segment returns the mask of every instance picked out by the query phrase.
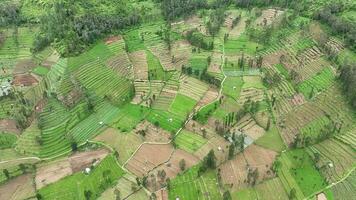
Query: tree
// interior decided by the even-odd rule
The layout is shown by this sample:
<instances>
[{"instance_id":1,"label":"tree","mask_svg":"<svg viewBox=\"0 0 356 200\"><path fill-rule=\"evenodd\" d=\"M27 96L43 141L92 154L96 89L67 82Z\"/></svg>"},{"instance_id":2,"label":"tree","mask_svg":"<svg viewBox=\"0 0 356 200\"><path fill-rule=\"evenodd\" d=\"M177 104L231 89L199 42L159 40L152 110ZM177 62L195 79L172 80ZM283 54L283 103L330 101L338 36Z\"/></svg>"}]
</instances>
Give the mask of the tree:
<instances>
[{"instance_id":1,"label":"tree","mask_svg":"<svg viewBox=\"0 0 356 200\"><path fill-rule=\"evenodd\" d=\"M77 151L78 147L77 142L74 141L71 143L71 147L73 152Z\"/></svg>"},{"instance_id":2,"label":"tree","mask_svg":"<svg viewBox=\"0 0 356 200\"><path fill-rule=\"evenodd\" d=\"M19 167L23 174L26 172L26 166L22 163L18 165L20 166Z\"/></svg>"},{"instance_id":3,"label":"tree","mask_svg":"<svg viewBox=\"0 0 356 200\"><path fill-rule=\"evenodd\" d=\"M296 199L296 189L294 188L292 188L289 193L289 199L292 200Z\"/></svg>"},{"instance_id":4,"label":"tree","mask_svg":"<svg viewBox=\"0 0 356 200\"><path fill-rule=\"evenodd\" d=\"M204 159L205 164L208 168L213 169L217 168L216 167L216 159L215 155L214 150L210 150L208 154Z\"/></svg>"},{"instance_id":5,"label":"tree","mask_svg":"<svg viewBox=\"0 0 356 200\"><path fill-rule=\"evenodd\" d=\"M7 169L3 169L3 174L5 175L6 179L9 179L10 178L10 174L8 170Z\"/></svg>"},{"instance_id":6,"label":"tree","mask_svg":"<svg viewBox=\"0 0 356 200\"><path fill-rule=\"evenodd\" d=\"M115 199L117 200L121 200L121 193L119 189L115 188L114 192L115 196Z\"/></svg>"},{"instance_id":7,"label":"tree","mask_svg":"<svg viewBox=\"0 0 356 200\"><path fill-rule=\"evenodd\" d=\"M86 190L85 189L84 194L86 200L90 200L91 196L92 196L92 192L90 190Z\"/></svg>"},{"instance_id":8,"label":"tree","mask_svg":"<svg viewBox=\"0 0 356 200\"><path fill-rule=\"evenodd\" d=\"M225 191L223 195L223 200L232 200L232 199L231 195L229 191Z\"/></svg>"},{"instance_id":9,"label":"tree","mask_svg":"<svg viewBox=\"0 0 356 200\"><path fill-rule=\"evenodd\" d=\"M183 170L184 172L186 165L186 163L184 159L181 159L179 162L179 166L182 172Z\"/></svg>"},{"instance_id":10,"label":"tree","mask_svg":"<svg viewBox=\"0 0 356 200\"><path fill-rule=\"evenodd\" d=\"M231 145L230 143L229 149L228 158L230 161L233 157L235 152L235 147L233 143Z\"/></svg>"}]
</instances>

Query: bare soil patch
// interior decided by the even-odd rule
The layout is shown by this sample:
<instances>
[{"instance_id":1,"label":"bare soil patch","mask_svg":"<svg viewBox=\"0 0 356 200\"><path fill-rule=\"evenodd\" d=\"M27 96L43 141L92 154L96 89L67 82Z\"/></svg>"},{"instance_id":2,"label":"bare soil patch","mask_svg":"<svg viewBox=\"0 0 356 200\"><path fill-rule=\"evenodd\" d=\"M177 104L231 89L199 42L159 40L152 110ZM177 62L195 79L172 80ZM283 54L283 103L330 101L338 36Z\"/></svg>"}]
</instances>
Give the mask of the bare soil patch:
<instances>
[{"instance_id":1,"label":"bare soil patch","mask_svg":"<svg viewBox=\"0 0 356 200\"><path fill-rule=\"evenodd\" d=\"M182 171L179 164L183 159L185 163L185 169L187 169L195 165L200 161L199 158L183 150L177 149L176 149L169 160L169 161L161 165L149 173L148 185L148 189L153 192L158 190L164 186L168 177L169 178L171 179L176 177ZM165 173L165 176L159 175L162 171L162 169Z\"/></svg>"},{"instance_id":2,"label":"bare soil patch","mask_svg":"<svg viewBox=\"0 0 356 200\"><path fill-rule=\"evenodd\" d=\"M303 94L295 94L290 101L291 101L291 102L294 106L298 106L303 104L305 103L305 99Z\"/></svg>"},{"instance_id":3,"label":"bare soil patch","mask_svg":"<svg viewBox=\"0 0 356 200\"><path fill-rule=\"evenodd\" d=\"M169 160L170 157L174 150L171 144L166 144L162 145L156 144L143 144L141 147L135 154L128 162L125 166L125 167L137 176L142 177L159 165Z\"/></svg>"},{"instance_id":4,"label":"bare soil patch","mask_svg":"<svg viewBox=\"0 0 356 200\"><path fill-rule=\"evenodd\" d=\"M172 61L175 67L175 69L180 70L182 70L181 69L183 65L187 65L189 62L190 56L191 58L192 47L188 41L184 40L179 40L172 45Z\"/></svg>"},{"instance_id":5,"label":"bare soil patch","mask_svg":"<svg viewBox=\"0 0 356 200\"><path fill-rule=\"evenodd\" d=\"M204 124L206 125L201 124L198 122L193 120L189 120L185 127L184 128L189 131L199 135L205 138L210 139L216 136L216 132L213 127L210 127L209 124ZM205 135L204 137L204 133L205 131Z\"/></svg>"},{"instance_id":6,"label":"bare soil patch","mask_svg":"<svg viewBox=\"0 0 356 200\"><path fill-rule=\"evenodd\" d=\"M3 119L1 120L0 121L0 131L10 133L20 134L21 132L21 130L17 127L16 122L15 120L9 119Z\"/></svg>"},{"instance_id":7,"label":"bare soil patch","mask_svg":"<svg viewBox=\"0 0 356 200\"><path fill-rule=\"evenodd\" d=\"M118 161L122 164L127 161L130 157L144 140L138 135L133 133L121 133L118 129L109 128L105 130L105 131L95 138L96 141L99 141L111 146L112 147L117 151L119 152L119 156Z\"/></svg>"},{"instance_id":8,"label":"bare soil patch","mask_svg":"<svg viewBox=\"0 0 356 200\"><path fill-rule=\"evenodd\" d=\"M226 162L220 166L222 179L223 183L229 186L234 190L240 189L249 185L248 180L248 174L252 172L253 170L257 169L259 175L257 179L256 183L260 182L263 180L274 176L274 175L271 169L272 164L274 161L277 154L276 152L260 147L256 145L251 145L245 149L244 153L240 153L233 159Z\"/></svg>"},{"instance_id":9,"label":"bare soil patch","mask_svg":"<svg viewBox=\"0 0 356 200\"><path fill-rule=\"evenodd\" d=\"M25 174L27 175L22 175L15 178L11 180L4 184L0 185L0 199L7 200L15 200L26 199L31 197L35 195L35 190L32 179L32 175L30 174Z\"/></svg>"},{"instance_id":10,"label":"bare soil patch","mask_svg":"<svg viewBox=\"0 0 356 200\"><path fill-rule=\"evenodd\" d=\"M148 78L148 66L146 56L146 54L144 50L140 50L129 54L129 57L133 65L134 71L134 78L140 80L147 80Z\"/></svg>"},{"instance_id":11,"label":"bare soil patch","mask_svg":"<svg viewBox=\"0 0 356 200\"><path fill-rule=\"evenodd\" d=\"M51 183L53 183L73 173L71 166L71 165L68 159L64 159L64 160L57 161L37 168L35 181L36 183L36 188L39 189Z\"/></svg>"},{"instance_id":12,"label":"bare soil patch","mask_svg":"<svg viewBox=\"0 0 356 200\"><path fill-rule=\"evenodd\" d=\"M15 74L12 84L16 86L31 86L38 83L38 81L35 77L30 74L17 74L16 76Z\"/></svg>"},{"instance_id":13,"label":"bare soil patch","mask_svg":"<svg viewBox=\"0 0 356 200\"><path fill-rule=\"evenodd\" d=\"M153 142L162 143L166 143L170 141L171 135L170 133L160 128L155 126L146 120L137 125L134 131L137 134L142 134L143 131L145 135L144 137L146 142Z\"/></svg>"},{"instance_id":14,"label":"bare soil patch","mask_svg":"<svg viewBox=\"0 0 356 200\"><path fill-rule=\"evenodd\" d=\"M29 71L33 69L33 68L37 66L37 64L34 60L30 59L22 59L17 62L13 71L13 74L21 74L31 72Z\"/></svg>"},{"instance_id":15,"label":"bare soil patch","mask_svg":"<svg viewBox=\"0 0 356 200\"><path fill-rule=\"evenodd\" d=\"M69 160L73 173L80 171L86 168L86 167L90 167L92 164L100 162L103 159L109 154L108 150L104 149L98 149L100 150L81 152L76 153L68 158L70 159Z\"/></svg>"},{"instance_id":16,"label":"bare soil patch","mask_svg":"<svg viewBox=\"0 0 356 200\"><path fill-rule=\"evenodd\" d=\"M110 44L115 42L119 40L121 40L121 36L111 36L113 37L109 37L105 39L105 44L109 45Z\"/></svg>"},{"instance_id":17,"label":"bare soil patch","mask_svg":"<svg viewBox=\"0 0 356 200\"><path fill-rule=\"evenodd\" d=\"M256 22L255 20L256 25L260 26L264 26L264 22L266 19L266 25L269 25L273 23L273 21L277 19L283 12L284 11L273 9L267 9L262 11L262 15L258 18L257 17Z\"/></svg>"},{"instance_id":18,"label":"bare soil patch","mask_svg":"<svg viewBox=\"0 0 356 200\"><path fill-rule=\"evenodd\" d=\"M155 192L157 199L158 200L168 200L168 190L166 189L163 189L159 190Z\"/></svg>"},{"instance_id":19,"label":"bare soil patch","mask_svg":"<svg viewBox=\"0 0 356 200\"><path fill-rule=\"evenodd\" d=\"M133 76L132 67L131 60L130 62L128 55L125 53L127 52L123 52L112 58L111 58L107 61L107 65L114 71L118 73L119 75L124 76L132 77Z\"/></svg>"},{"instance_id":20,"label":"bare soil patch","mask_svg":"<svg viewBox=\"0 0 356 200\"><path fill-rule=\"evenodd\" d=\"M217 164L223 163L226 159L227 161L228 153L229 142L227 141L223 138L217 135L215 135L215 136L208 140L209 141L205 144L198 150L193 154L202 160L209 152L210 150L214 150L215 155L217 159Z\"/></svg>"},{"instance_id":21,"label":"bare soil patch","mask_svg":"<svg viewBox=\"0 0 356 200\"><path fill-rule=\"evenodd\" d=\"M204 106L213 102L218 99L219 94L218 90L215 88L209 88L209 89L205 94L201 100L197 103L197 107L198 109L203 106Z\"/></svg>"}]
</instances>

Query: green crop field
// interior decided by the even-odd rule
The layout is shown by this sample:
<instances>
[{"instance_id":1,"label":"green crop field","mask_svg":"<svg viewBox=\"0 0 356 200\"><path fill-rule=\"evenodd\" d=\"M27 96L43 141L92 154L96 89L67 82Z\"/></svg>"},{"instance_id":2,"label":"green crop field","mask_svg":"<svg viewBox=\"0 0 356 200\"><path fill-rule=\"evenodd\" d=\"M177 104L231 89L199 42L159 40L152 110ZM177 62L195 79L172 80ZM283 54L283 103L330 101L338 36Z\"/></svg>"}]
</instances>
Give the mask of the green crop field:
<instances>
[{"instance_id":1,"label":"green crop field","mask_svg":"<svg viewBox=\"0 0 356 200\"><path fill-rule=\"evenodd\" d=\"M176 198L183 199L202 199L206 198L215 199L221 199L221 195L219 189L216 187L217 183L217 179L216 175L214 171L209 171L205 173L198 178L197 173L199 165L193 167L189 170L178 176L170 182L170 187L172 188L169 192L169 199L175 200Z\"/></svg>"},{"instance_id":2,"label":"green crop field","mask_svg":"<svg viewBox=\"0 0 356 200\"><path fill-rule=\"evenodd\" d=\"M118 165L114 156L110 155L101 161L99 165L97 166L87 175L82 172L79 172L65 178L53 184L51 184L39 190L39 194L45 199L53 199L57 198L66 199L85 199L85 191L90 191L92 198L97 197L103 191L107 188L113 185L119 177L123 176L124 172Z\"/></svg>"},{"instance_id":3,"label":"green crop field","mask_svg":"<svg viewBox=\"0 0 356 200\"><path fill-rule=\"evenodd\" d=\"M0 133L0 149L2 149L11 148L14 144L16 142L17 138L14 134L2 133Z\"/></svg>"},{"instance_id":4,"label":"green crop field","mask_svg":"<svg viewBox=\"0 0 356 200\"><path fill-rule=\"evenodd\" d=\"M320 92L328 88L333 84L334 76L334 75L331 69L329 68L325 68L324 70L312 77L312 78L305 81L304 81L297 86L298 91L299 91L304 94L305 97L310 98L314 96L316 92L317 93Z\"/></svg>"},{"instance_id":5,"label":"green crop field","mask_svg":"<svg viewBox=\"0 0 356 200\"><path fill-rule=\"evenodd\" d=\"M177 146L177 147L182 149L188 152L192 153L199 149L202 146L207 142L207 140L201 136L190 132L185 130L182 130L175 139L175 143Z\"/></svg>"}]
</instances>

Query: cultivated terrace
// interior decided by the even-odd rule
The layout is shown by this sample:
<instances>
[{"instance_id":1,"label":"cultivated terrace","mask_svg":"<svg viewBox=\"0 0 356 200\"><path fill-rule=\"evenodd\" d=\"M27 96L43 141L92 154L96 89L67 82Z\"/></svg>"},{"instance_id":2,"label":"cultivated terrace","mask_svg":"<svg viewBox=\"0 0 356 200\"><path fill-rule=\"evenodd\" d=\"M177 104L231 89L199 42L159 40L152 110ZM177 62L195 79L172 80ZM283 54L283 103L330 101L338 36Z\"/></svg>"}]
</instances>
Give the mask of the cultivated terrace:
<instances>
[{"instance_id":1,"label":"cultivated terrace","mask_svg":"<svg viewBox=\"0 0 356 200\"><path fill-rule=\"evenodd\" d=\"M0 200L257 200L353 200L356 196L356 1L349 0L118 0L0 0Z\"/></svg>"}]
</instances>

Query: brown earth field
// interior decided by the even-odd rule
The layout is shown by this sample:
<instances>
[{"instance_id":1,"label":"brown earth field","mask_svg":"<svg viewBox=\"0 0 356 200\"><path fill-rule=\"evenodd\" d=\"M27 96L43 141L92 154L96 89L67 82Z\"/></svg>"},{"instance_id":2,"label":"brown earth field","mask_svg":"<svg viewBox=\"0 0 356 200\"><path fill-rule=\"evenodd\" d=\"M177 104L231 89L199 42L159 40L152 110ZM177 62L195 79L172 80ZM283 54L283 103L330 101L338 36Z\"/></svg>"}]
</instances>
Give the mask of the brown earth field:
<instances>
[{"instance_id":1,"label":"brown earth field","mask_svg":"<svg viewBox=\"0 0 356 200\"><path fill-rule=\"evenodd\" d=\"M19 74L14 76L13 82L12 84L16 86L22 86L20 85L27 86L31 86L37 83L38 83L38 81L35 77L30 74Z\"/></svg>"},{"instance_id":2,"label":"brown earth field","mask_svg":"<svg viewBox=\"0 0 356 200\"><path fill-rule=\"evenodd\" d=\"M277 155L277 153L271 150L265 149L256 145L251 145L245 149L244 153L240 153L231 160L227 161L218 168L221 169L222 183L230 187L234 190L240 189L248 186L247 179L249 169L253 170L257 169L259 174L257 182L261 182L263 180L274 176L273 171L272 173L271 167Z\"/></svg>"},{"instance_id":3,"label":"brown earth field","mask_svg":"<svg viewBox=\"0 0 356 200\"><path fill-rule=\"evenodd\" d=\"M148 189L154 192L160 189L160 186L164 184L167 178L173 179L174 178L182 171L180 168L179 164L184 158L185 164L185 169L187 169L195 165L200 161L199 158L183 150L177 149L176 149L169 160L169 161L161 165L150 172L148 178L149 176L148 183ZM163 170L167 174L163 177L159 177L158 172Z\"/></svg>"},{"instance_id":4,"label":"brown earth field","mask_svg":"<svg viewBox=\"0 0 356 200\"><path fill-rule=\"evenodd\" d=\"M0 131L5 132L11 133L20 134L21 131L17 128L16 123L16 121L15 120L7 119L4 119L0 120Z\"/></svg>"},{"instance_id":5,"label":"brown earth field","mask_svg":"<svg viewBox=\"0 0 356 200\"><path fill-rule=\"evenodd\" d=\"M167 143L170 141L171 135L170 133L160 128L155 126L146 120L137 125L134 131L137 135L138 134L140 133L138 132L143 130L145 132L145 136L144 137L146 142L166 143Z\"/></svg>"},{"instance_id":6,"label":"brown earth field","mask_svg":"<svg viewBox=\"0 0 356 200\"><path fill-rule=\"evenodd\" d=\"M100 150L81 152L76 153L69 157L69 158L53 162L48 164L44 164L44 165L37 168L35 181L38 189L43 187L49 184L57 181L67 176L91 166L94 162L98 162L104 158L108 153L108 151L104 149L100 149Z\"/></svg>"},{"instance_id":7,"label":"brown earth field","mask_svg":"<svg viewBox=\"0 0 356 200\"><path fill-rule=\"evenodd\" d=\"M133 133L122 133L118 130L113 128L107 128L107 129L95 138L96 139L93 140L102 142L110 146L119 152L119 157L118 159L121 164L125 163L137 149L144 141L140 135Z\"/></svg>"},{"instance_id":8,"label":"brown earth field","mask_svg":"<svg viewBox=\"0 0 356 200\"><path fill-rule=\"evenodd\" d=\"M217 164L220 164L227 160L228 152L229 142L227 141L223 138L217 135L215 136L208 140L209 141L194 153L195 157L196 156L201 160L208 154L210 150L214 150L215 155L217 159Z\"/></svg>"},{"instance_id":9,"label":"brown earth field","mask_svg":"<svg viewBox=\"0 0 356 200\"><path fill-rule=\"evenodd\" d=\"M127 163L125 166L126 168L137 176L142 177L159 165L169 160L170 157L174 150L172 145L170 144L165 144L161 145L157 144L143 144L140 148L134 155Z\"/></svg>"},{"instance_id":10,"label":"brown earth field","mask_svg":"<svg viewBox=\"0 0 356 200\"><path fill-rule=\"evenodd\" d=\"M18 74L27 73L32 69L37 66L36 62L34 60L30 59L22 59L24 60L20 60L17 62L13 71L13 74Z\"/></svg>"},{"instance_id":11,"label":"brown earth field","mask_svg":"<svg viewBox=\"0 0 356 200\"><path fill-rule=\"evenodd\" d=\"M4 184L0 185L0 199L3 200L20 200L29 198L35 196L35 189L33 184L32 175L30 174L26 174L17 177L11 180Z\"/></svg>"}]
</instances>

